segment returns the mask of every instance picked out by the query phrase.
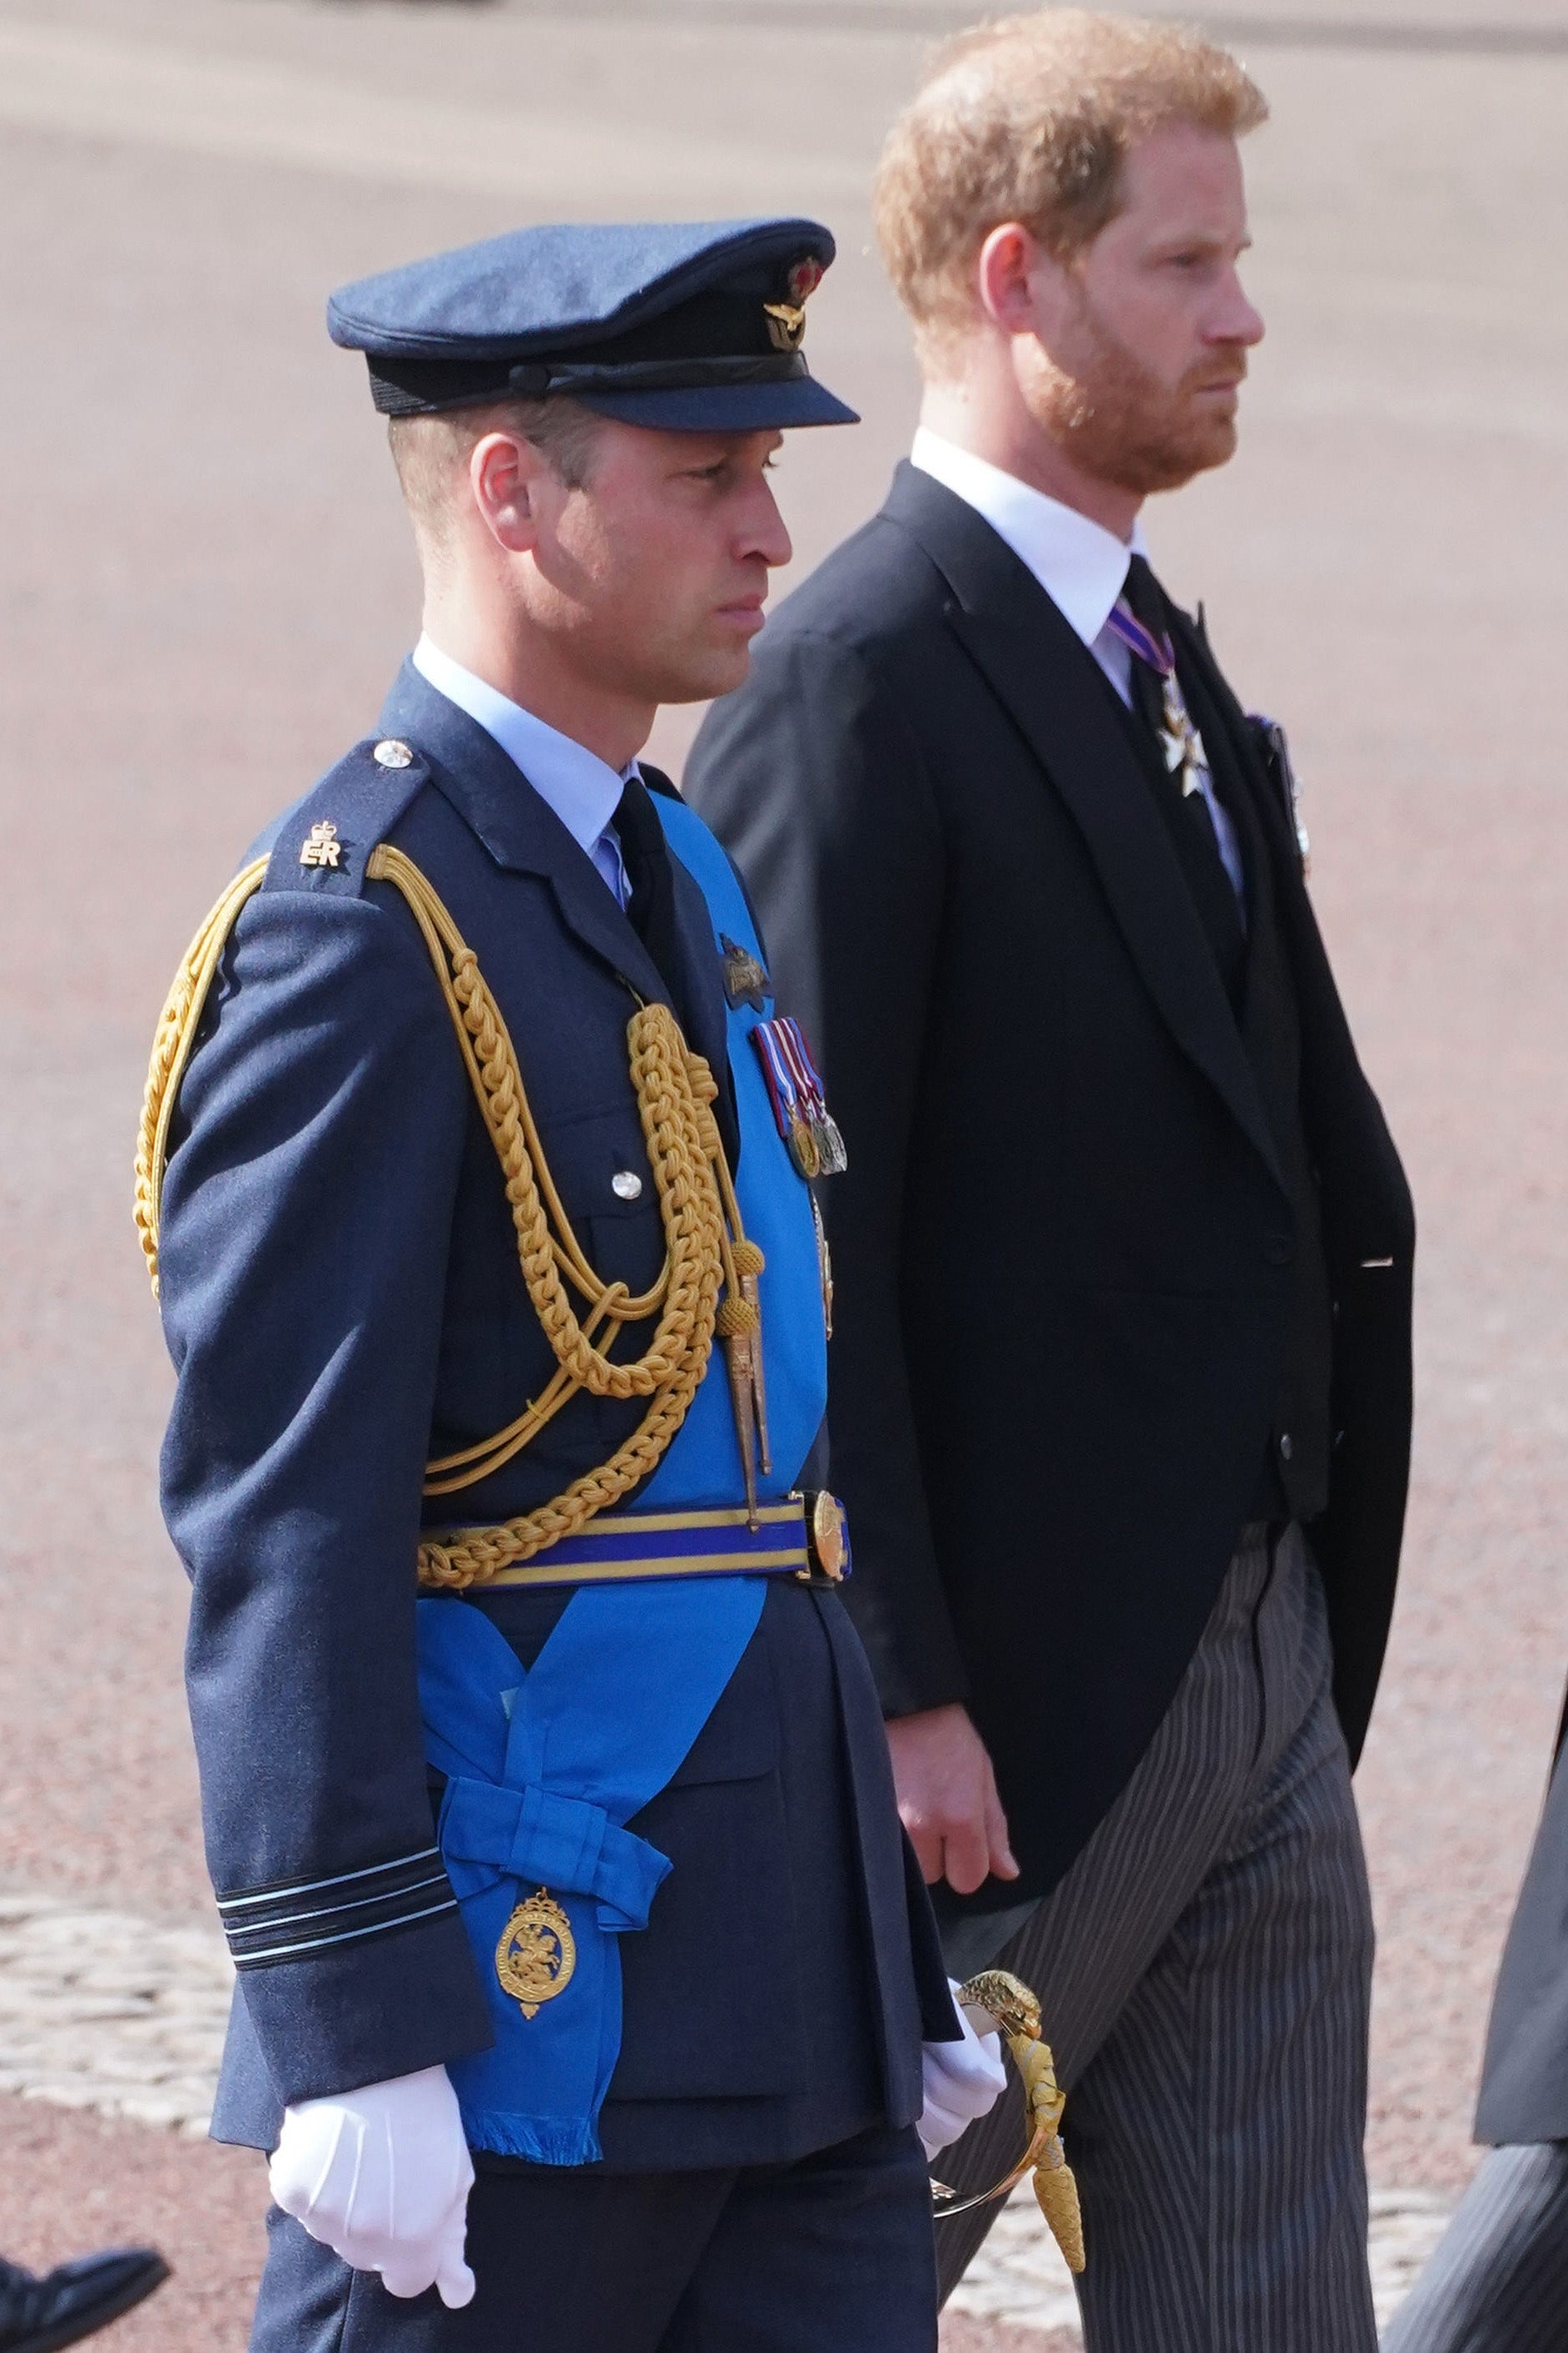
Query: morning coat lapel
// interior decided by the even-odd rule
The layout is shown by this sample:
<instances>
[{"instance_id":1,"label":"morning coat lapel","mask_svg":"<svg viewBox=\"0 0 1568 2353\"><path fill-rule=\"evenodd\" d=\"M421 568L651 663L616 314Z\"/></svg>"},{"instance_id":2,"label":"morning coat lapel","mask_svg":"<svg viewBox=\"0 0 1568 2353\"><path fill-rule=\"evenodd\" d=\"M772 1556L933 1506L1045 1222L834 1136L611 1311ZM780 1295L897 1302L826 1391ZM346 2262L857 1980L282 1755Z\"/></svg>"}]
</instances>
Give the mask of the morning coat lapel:
<instances>
[{"instance_id":1,"label":"morning coat lapel","mask_svg":"<svg viewBox=\"0 0 1568 2353\"><path fill-rule=\"evenodd\" d=\"M482 727L405 662L378 721L384 733L403 738L431 762L434 781L501 868L542 877L550 886L563 923L578 940L614 969L643 1001L668 1002L669 990L637 934L587 855L509 755Z\"/></svg>"},{"instance_id":2,"label":"morning coat lapel","mask_svg":"<svg viewBox=\"0 0 1568 2353\"><path fill-rule=\"evenodd\" d=\"M1176 1042L1214 1085L1278 1181L1283 1182L1263 1103L1215 962L1148 786L1089 655L1049 597L988 523L945 487L907 464L900 466L883 514L917 541L953 590L945 618L1010 714L1079 828L1130 954Z\"/></svg>"}]
</instances>

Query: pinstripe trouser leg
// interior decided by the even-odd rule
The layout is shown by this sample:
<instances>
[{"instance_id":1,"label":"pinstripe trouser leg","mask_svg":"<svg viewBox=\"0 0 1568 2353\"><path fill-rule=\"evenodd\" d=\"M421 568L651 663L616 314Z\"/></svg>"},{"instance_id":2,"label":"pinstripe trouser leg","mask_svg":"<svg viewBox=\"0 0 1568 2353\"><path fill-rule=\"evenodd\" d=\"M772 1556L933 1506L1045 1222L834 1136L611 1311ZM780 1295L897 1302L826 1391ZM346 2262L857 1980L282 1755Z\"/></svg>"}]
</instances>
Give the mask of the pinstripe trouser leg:
<instances>
[{"instance_id":1,"label":"pinstripe trouser leg","mask_svg":"<svg viewBox=\"0 0 1568 2353\"><path fill-rule=\"evenodd\" d=\"M1555 2143L1494 2148L1483 2160L1440 2243L1384 2337L1384 2353L1562 2353L1568 2341L1568 2144Z\"/></svg>"},{"instance_id":2,"label":"pinstripe trouser leg","mask_svg":"<svg viewBox=\"0 0 1568 2353\"><path fill-rule=\"evenodd\" d=\"M1364 1864L1345 1750L1330 1696L1331 1661L1321 1585L1303 1538L1291 1528L1274 1549L1253 1529L1234 1559L1203 1641L1145 1758L1070 1872L996 1957L1036 1987L1068 2098L1066 2138L1082 2196L1089 2263L1079 2294L1089 2353L1373 2353L1375 2336L1365 2253L1366 2194L1362 2150L1373 1933ZM942 2178L960 2189L997 2178L1020 2135L1010 2102L940 2159ZM956 2282L994 2216L994 2207L939 2226L943 2292Z\"/></svg>"}]
</instances>

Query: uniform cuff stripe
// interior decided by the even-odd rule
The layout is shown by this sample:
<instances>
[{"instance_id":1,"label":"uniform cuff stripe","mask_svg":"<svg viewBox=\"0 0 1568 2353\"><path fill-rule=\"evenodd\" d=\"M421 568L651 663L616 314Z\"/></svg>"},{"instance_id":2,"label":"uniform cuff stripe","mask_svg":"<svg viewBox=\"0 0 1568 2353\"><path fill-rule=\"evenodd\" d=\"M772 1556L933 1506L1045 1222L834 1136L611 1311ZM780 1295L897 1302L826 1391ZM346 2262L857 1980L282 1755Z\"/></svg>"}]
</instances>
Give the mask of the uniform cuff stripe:
<instances>
[{"instance_id":1,"label":"uniform cuff stripe","mask_svg":"<svg viewBox=\"0 0 1568 2353\"><path fill-rule=\"evenodd\" d=\"M232 1949L242 1940L258 1935L269 1936L279 1929L310 1921L339 1918L347 1913L427 1892L431 1888L449 1885L444 1869L392 1892L355 1898L346 1902L299 1912L271 1915L252 1923L229 1923L226 1929Z\"/></svg>"},{"instance_id":2,"label":"uniform cuff stripe","mask_svg":"<svg viewBox=\"0 0 1568 2353\"><path fill-rule=\"evenodd\" d=\"M330 1936L250 1951L235 1957L237 1968L240 1970L289 1958L294 1958L350 1941L363 1939L458 1909L455 1895L443 1902L395 1918L353 1927Z\"/></svg>"},{"instance_id":3,"label":"uniform cuff stripe","mask_svg":"<svg viewBox=\"0 0 1568 2353\"><path fill-rule=\"evenodd\" d=\"M440 1848L434 1844L403 1857L351 1872L311 1880L279 1883L263 1889L243 1892L216 1901L220 1914L257 1906L267 1906L308 1896L331 1888L385 1874L390 1874L437 1860Z\"/></svg>"}]
</instances>

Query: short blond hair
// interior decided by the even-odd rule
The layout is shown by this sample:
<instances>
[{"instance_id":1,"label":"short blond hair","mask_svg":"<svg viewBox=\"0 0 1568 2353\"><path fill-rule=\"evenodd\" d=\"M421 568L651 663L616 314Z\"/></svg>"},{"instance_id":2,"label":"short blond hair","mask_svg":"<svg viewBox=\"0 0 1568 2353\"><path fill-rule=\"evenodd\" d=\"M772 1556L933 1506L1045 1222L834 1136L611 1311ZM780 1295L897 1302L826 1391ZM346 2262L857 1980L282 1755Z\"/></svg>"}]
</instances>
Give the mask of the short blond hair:
<instances>
[{"instance_id":1,"label":"short blond hair","mask_svg":"<svg viewBox=\"0 0 1568 2353\"><path fill-rule=\"evenodd\" d=\"M1268 103L1243 67L1227 52L1180 24L1055 8L976 26L935 50L921 88L888 136L872 190L874 220L885 267L915 327L922 355L940 350L973 320L976 298L972 281L975 256L992 228L1016 219L1058 259L1068 259L1094 238L1119 209L1123 160L1134 142L1174 122L1238 138L1268 119Z\"/></svg>"},{"instance_id":2,"label":"short blond hair","mask_svg":"<svg viewBox=\"0 0 1568 2353\"><path fill-rule=\"evenodd\" d=\"M574 399L557 397L546 400L502 399L436 413L390 417L387 439L405 499L421 544L435 549L444 542L455 488L479 440L492 431L510 431L533 444L567 488L583 488L588 480L594 447L603 420Z\"/></svg>"}]
</instances>

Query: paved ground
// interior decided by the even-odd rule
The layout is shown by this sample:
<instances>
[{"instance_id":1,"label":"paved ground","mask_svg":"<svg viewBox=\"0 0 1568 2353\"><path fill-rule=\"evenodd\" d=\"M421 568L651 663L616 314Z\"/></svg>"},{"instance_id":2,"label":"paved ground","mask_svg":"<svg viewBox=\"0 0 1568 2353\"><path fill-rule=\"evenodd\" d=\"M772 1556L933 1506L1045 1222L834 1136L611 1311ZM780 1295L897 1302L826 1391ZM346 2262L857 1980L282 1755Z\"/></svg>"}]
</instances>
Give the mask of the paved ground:
<instances>
[{"instance_id":1,"label":"paved ground","mask_svg":"<svg viewBox=\"0 0 1568 2353\"><path fill-rule=\"evenodd\" d=\"M0 1657L0 1880L135 1916L185 1921L206 1902L178 1674L183 1593L153 1506L153 1468L168 1381L129 1222L128 1157L148 1033L174 955L257 823L363 728L415 623L412 572L358 365L324 343L321 296L339 278L528 216L817 208L840 229L845 259L812 308L815 364L867 411L859 432L802 438L781 483L805 564L872 507L910 426L915 392L899 323L867 249L864 186L881 127L913 77L923 34L962 12L916 0L600 0L492 8L346 0L0 0L0 282L8 362L0 470L0 662L7 905L0 934L0 1288L8 1478L0 1549L7 1640ZM1467 2117L1490 1974L1539 1795L1563 1669L1568 1326L1568 978L1562 951L1568 830L1557 712L1568 343L1568 7L1559 0L1258 1L1240 38L1277 107L1253 153L1257 291L1270 320L1236 467L1153 516L1155 547L1173 586L1205 598L1226 666L1258 702L1288 716L1311 793L1317 896L1367 1058L1409 1159L1423 1216L1417 1472L1405 1588L1362 1787L1383 1933L1370 2158L1383 2189L1451 2198L1467 2174ZM4 2235L34 2254L153 2225L175 2249L183 2281L121 2333L170 2352L238 2346L257 2168L155 2129L7 2100ZM954 2325L953 2345L1000 2353L1003 2337L979 2320ZM688 731L674 722L658 747L679 763Z\"/></svg>"},{"instance_id":2,"label":"paved ground","mask_svg":"<svg viewBox=\"0 0 1568 2353\"><path fill-rule=\"evenodd\" d=\"M58 2226L48 2198L60 2158L92 2136L96 2119L163 2128L139 2145L153 2149L153 2178L160 2191L205 2201L205 2135L234 1975L222 1936L207 1914L162 1920L16 1888L0 1894L0 2091L13 2117L23 2116L28 2214ZM972 2344L999 2353L998 2327L1077 2344L1073 2282L1042 2222L1030 2182L1020 2186L953 2299L951 2353ZM177 2332L183 2298L242 2303L252 2279L260 2166L225 2157L225 2211L239 2226L214 2239L209 2226L195 2249L195 2273L184 2249L190 2232L176 2211L174 2226L183 2249L178 2287L161 2310L163 2327ZM1391 2311L1440 2233L1449 2201L1429 2191L1381 2192L1374 2199L1371 2241L1379 2311ZM70 2124L40 2118L39 2107L75 2111ZM150 2208L134 2228L155 2235L159 2219ZM8 2213L6 2244L20 2245Z\"/></svg>"}]
</instances>

